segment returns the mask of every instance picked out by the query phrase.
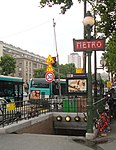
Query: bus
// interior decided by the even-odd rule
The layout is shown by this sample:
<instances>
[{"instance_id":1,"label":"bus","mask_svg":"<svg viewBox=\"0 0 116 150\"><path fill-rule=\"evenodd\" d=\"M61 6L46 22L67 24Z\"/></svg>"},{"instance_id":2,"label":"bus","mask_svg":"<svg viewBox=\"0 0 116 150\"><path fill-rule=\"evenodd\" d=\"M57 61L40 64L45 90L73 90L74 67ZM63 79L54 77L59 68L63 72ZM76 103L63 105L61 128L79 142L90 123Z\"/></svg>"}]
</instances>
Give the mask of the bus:
<instances>
[{"instance_id":1,"label":"bus","mask_svg":"<svg viewBox=\"0 0 116 150\"><path fill-rule=\"evenodd\" d=\"M0 76L0 97L6 98L5 99L9 102L22 101L23 99L23 79L18 77L5 76L1 75Z\"/></svg>"},{"instance_id":2,"label":"bus","mask_svg":"<svg viewBox=\"0 0 116 150\"><path fill-rule=\"evenodd\" d=\"M54 96L58 96L59 94L59 86L58 79L55 79L52 83L52 93ZM66 96L67 94L67 88L66 79L60 79L61 92L61 96Z\"/></svg>"},{"instance_id":3,"label":"bus","mask_svg":"<svg viewBox=\"0 0 116 150\"><path fill-rule=\"evenodd\" d=\"M58 80L59 79L56 79L52 82L47 82L45 78L32 78L31 80L30 78L29 89L29 97L30 101L31 99L35 99L50 98L54 98L54 97L59 95ZM61 95L66 95L66 80L64 79L60 79L61 91Z\"/></svg>"}]
</instances>

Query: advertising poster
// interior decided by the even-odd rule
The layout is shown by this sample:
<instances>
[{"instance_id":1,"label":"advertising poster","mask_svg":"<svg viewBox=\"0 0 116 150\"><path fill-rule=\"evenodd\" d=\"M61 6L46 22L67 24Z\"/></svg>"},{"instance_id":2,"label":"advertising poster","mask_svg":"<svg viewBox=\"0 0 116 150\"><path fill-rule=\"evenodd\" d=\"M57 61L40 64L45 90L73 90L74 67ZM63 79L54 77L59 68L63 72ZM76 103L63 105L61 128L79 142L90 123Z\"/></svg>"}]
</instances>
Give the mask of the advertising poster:
<instances>
[{"instance_id":1,"label":"advertising poster","mask_svg":"<svg viewBox=\"0 0 116 150\"><path fill-rule=\"evenodd\" d=\"M77 92L81 93L82 91L82 93L87 91L87 80L85 79L69 79L68 82L68 93L79 93Z\"/></svg>"},{"instance_id":2,"label":"advertising poster","mask_svg":"<svg viewBox=\"0 0 116 150\"><path fill-rule=\"evenodd\" d=\"M40 91L39 90L37 91L38 90L35 90L31 91L30 99L40 99Z\"/></svg>"}]
</instances>

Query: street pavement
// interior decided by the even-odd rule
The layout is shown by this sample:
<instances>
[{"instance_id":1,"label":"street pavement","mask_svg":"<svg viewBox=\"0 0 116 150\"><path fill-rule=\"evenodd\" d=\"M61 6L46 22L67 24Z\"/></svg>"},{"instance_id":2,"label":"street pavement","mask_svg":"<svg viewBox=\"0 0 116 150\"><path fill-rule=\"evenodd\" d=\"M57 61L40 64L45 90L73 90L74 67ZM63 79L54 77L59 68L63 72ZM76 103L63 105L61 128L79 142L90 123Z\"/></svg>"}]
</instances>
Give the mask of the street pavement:
<instances>
[{"instance_id":1,"label":"street pavement","mask_svg":"<svg viewBox=\"0 0 116 150\"><path fill-rule=\"evenodd\" d=\"M92 149L86 146L73 141L71 137L67 136L60 136L48 135L32 134L4 134L0 135L0 150L72 150L70 149L77 150L90 150Z\"/></svg>"},{"instance_id":2,"label":"street pavement","mask_svg":"<svg viewBox=\"0 0 116 150\"><path fill-rule=\"evenodd\" d=\"M75 150L115 150L116 148L116 127L115 129L116 124L116 120L112 122L111 126L111 130L106 137L97 137L95 140L91 141L86 141L86 139L84 137L68 136L50 135L36 134L0 134L0 150L72 150L70 149ZM97 146L96 144L97 142Z\"/></svg>"}]
</instances>

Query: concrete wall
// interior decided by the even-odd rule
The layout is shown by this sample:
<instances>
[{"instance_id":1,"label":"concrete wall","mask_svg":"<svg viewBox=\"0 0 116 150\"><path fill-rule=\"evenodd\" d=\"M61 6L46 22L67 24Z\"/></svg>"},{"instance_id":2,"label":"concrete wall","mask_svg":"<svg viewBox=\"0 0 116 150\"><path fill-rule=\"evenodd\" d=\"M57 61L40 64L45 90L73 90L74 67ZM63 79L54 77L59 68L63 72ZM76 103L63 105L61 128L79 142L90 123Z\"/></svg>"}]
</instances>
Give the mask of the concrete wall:
<instances>
[{"instance_id":1,"label":"concrete wall","mask_svg":"<svg viewBox=\"0 0 116 150\"><path fill-rule=\"evenodd\" d=\"M81 113L82 114L78 114L81 118L81 121L77 122L75 122L74 118L77 114L75 113L64 113L58 112L54 113L50 112L52 113L43 114L37 117L29 119L23 120L20 121L4 127L5 128L0 128L0 133L24 133L41 134L54 134L54 129L60 129L58 128L67 129L79 129L83 130L87 128L86 127L87 123L83 120L84 115ZM65 117L68 115L70 115L71 119L71 121L70 123L65 121ZM60 121L60 122L56 120L56 117L60 115L61 117L62 115L62 121Z\"/></svg>"},{"instance_id":2,"label":"concrete wall","mask_svg":"<svg viewBox=\"0 0 116 150\"><path fill-rule=\"evenodd\" d=\"M16 131L16 133L20 134L21 133L25 133L40 134L54 134L53 125L53 120L51 116L50 118L48 118L44 120L32 125L28 127L26 127L22 129Z\"/></svg>"},{"instance_id":3,"label":"concrete wall","mask_svg":"<svg viewBox=\"0 0 116 150\"><path fill-rule=\"evenodd\" d=\"M53 114L51 113L46 113L48 114L43 114L37 117L29 119L30 120L22 120L18 122L12 124L4 127L5 128L0 128L0 133L25 133L41 134L54 134L53 127Z\"/></svg>"}]
</instances>

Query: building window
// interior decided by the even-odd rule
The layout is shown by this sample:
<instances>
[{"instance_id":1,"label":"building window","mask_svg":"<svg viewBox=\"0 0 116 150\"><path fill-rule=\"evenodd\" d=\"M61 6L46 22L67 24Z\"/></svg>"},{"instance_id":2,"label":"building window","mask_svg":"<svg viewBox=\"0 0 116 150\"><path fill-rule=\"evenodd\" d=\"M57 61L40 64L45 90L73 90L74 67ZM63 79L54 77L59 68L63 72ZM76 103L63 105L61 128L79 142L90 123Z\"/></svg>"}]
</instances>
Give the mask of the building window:
<instances>
[{"instance_id":1,"label":"building window","mask_svg":"<svg viewBox=\"0 0 116 150\"><path fill-rule=\"evenodd\" d=\"M26 61L26 66L28 66L28 61Z\"/></svg>"},{"instance_id":2,"label":"building window","mask_svg":"<svg viewBox=\"0 0 116 150\"><path fill-rule=\"evenodd\" d=\"M21 69L23 68L19 68L19 71L23 70Z\"/></svg>"},{"instance_id":3,"label":"building window","mask_svg":"<svg viewBox=\"0 0 116 150\"><path fill-rule=\"evenodd\" d=\"M19 73L19 77L22 77L22 73Z\"/></svg>"},{"instance_id":4,"label":"building window","mask_svg":"<svg viewBox=\"0 0 116 150\"><path fill-rule=\"evenodd\" d=\"M31 62L29 62L29 67L31 67Z\"/></svg>"}]
</instances>

